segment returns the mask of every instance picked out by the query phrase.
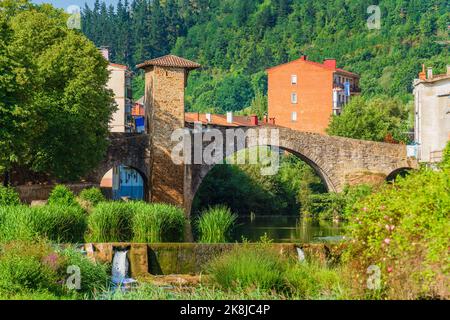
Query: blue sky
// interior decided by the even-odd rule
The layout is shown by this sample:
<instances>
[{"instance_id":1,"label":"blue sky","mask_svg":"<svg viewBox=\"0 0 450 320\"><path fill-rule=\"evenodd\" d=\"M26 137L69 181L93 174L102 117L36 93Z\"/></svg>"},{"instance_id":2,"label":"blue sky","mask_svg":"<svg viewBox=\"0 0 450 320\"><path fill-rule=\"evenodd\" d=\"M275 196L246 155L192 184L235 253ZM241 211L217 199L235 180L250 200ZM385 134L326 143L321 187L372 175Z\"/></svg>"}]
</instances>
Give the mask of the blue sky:
<instances>
[{"instance_id":1,"label":"blue sky","mask_svg":"<svg viewBox=\"0 0 450 320\"><path fill-rule=\"evenodd\" d=\"M45 3L49 3L56 7L66 9L71 5L77 5L81 7L82 8L84 8L84 4L86 3L92 8L95 1L96 0L32 0L32 2L38 4ZM117 0L100 0L100 3L101 2L105 1L107 5L112 4L116 5L115 4L119 1Z\"/></svg>"}]
</instances>

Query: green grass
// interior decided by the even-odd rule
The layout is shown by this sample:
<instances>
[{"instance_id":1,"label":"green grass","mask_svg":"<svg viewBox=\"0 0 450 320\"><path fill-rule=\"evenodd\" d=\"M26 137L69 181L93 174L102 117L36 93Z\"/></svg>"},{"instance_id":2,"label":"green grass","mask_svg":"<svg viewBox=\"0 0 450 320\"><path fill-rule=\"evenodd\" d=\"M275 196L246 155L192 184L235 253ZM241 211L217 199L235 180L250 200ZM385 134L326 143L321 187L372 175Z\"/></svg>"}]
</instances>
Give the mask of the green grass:
<instances>
[{"instance_id":1,"label":"green grass","mask_svg":"<svg viewBox=\"0 0 450 320\"><path fill-rule=\"evenodd\" d=\"M236 218L237 220L237 215L232 213L228 207L224 206L215 206L203 211L196 222L196 226L199 234L199 242L206 243L222 243L227 242L229 236L235 224Z\"/></svg>"},{"instance_id":2,"label":"green grass","mask_svg":"<svg viewBox=\"0 0 450 320\"><path fill-rule=\"evenodd\" d=\"M0 207L0 241L4 242L14 240L30 240L38 238L46 238L53 241L61 243L68 243L83 242L87 224L86 221L86 214L80 207L76 206L47 205L49 206L30 207L22 206L14 206Z\"/></svg>"},{"instance_id":3,"label":"green grass","mask_svg":"<svg viewBox=\"0 0 450 320\"><path fill-rule=\"evenodd\" d=\"M174 206L166 204L147 204L143 202L139 202L132 204L135 212L133 219L133 242L139 242L148 243L167 242L182 241L185 222L185 218L183 210Z\"/></svg>"},{"instance_id":4,"label":"green grass","mask_svg":"<svg viewBox=\"0 0 450 320\"><path fill-rule=\"evenodd\" d=\"M269 247L261 245L245 244L235 248L219 257L211 263L208 268L207 272L211 274L215 282L223 289L229 290L233 288L243 290L251 288L256 288L264 290L270 290L280 288L283 284L283 280L282 276L287 267L283 257Z\"/></svg>"},{"instance_id":5,"label":"green grass","mask_svg":"<svg viewBox=\"0 0 450 320\"><path fill-rule=\"evenodd\" d=\"M213 283L219 286L220 290L235 292L246 292L253 290L264 292L272 292L290 299L341 299L347 296L347 285L340 277L341 271L339 267L332 267L313 261L307 261L300 263L292 257L285 257L268 245L262 243L254 244L247 243L232 250L215 259L208 267L207 272L211 274Z\"/></svg>"},{"instance_id":6,"label":"green grass","mask_svg":"<svg viewBox=\"0 0 450 320\"><path fill-rule=\"evenodd\" d=\"M97 205L89 216L88 221L88 228L87 241L94 242L124 242L131 241L132 237L132 223L134 212L134 208L130 203L120 202L102 202Z\"/></svg>"}]
</instances>

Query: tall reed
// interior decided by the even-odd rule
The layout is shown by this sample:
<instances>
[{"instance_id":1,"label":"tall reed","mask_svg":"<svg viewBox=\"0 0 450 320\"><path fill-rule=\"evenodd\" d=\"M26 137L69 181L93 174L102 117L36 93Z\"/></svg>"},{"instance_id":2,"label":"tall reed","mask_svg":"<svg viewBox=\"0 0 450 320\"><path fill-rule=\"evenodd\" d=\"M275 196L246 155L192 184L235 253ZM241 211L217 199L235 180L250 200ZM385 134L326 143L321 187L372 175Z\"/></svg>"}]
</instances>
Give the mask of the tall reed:
<instances>
[{"instance_id":1,"label":"tall reed","mask_svg":"<svg viewBox=\"0 0 450 320\"><path fill-rule=\"evenodd\" d=\"M173 242L182 241L185 222L185 217L182 209L171 205L155 203L156 204L148 204L141 202L133 204L135 213L133 220L133 230L134 236L133 240L136 242L152 243L163 242Z\"/></svg>"},{"instance_id":2,"label":"tall reed","mask_svg":"<svg viewBox=\"0 0 450 320\"><path fill-rule=\"evenodd\" d=\"M12 206L0 207L0 241L23 240L30 240L38 238L47 238L52 241L64 243L69 242L82 242L87 225L85 212L80 207L74 206L48 205L38 207L18 206Z\"/></svg>"},{"instance_id":3,"label":"tall reed","mask_svg":"<svg viewBox=\"0 0 450 320\"><path fill-rule=\"evenodd\" d=\"M120 202L102 202L97 205L89 216L88 221L88 230L87 240L91 242L124 242L132 240L132 223L134 212L134 208L130 203Z\"/></svg>"},{"instance_id":4,"label":"tall reed","mask_svg":"<svg viewBox=\"0 0 450 320\"><path fill-rule=\"evenodd\" d=\"M199 242L206 243L223 243L227 241L235 224L238 215L232 213L228 207L219 205L219 206L212 207L202 212L200 216L196 222L196 226L199 233Z\"/></svg>"}]
</instances>

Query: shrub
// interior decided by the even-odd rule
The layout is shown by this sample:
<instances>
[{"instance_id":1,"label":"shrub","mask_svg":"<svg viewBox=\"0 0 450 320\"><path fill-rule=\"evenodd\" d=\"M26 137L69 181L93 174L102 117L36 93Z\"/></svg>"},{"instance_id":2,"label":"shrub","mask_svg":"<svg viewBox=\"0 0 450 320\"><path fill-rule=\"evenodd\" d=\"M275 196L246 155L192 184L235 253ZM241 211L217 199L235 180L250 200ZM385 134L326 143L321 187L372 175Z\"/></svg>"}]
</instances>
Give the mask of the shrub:
<instances>
[{"instance_id":1,"label":"shrub","mask_svg":"<svg viewBox=\"0 0 450 320\"><path fill-rule=\"evenodd\" d=\"M4 242L14 240L31 240L39 238L45 238L58 242L82 242L86 227L86 217L84 211L78 207L69 207L57 205L48 205L50 206L30 207L24 206L4 207L0 207L0 240Z\"/></svg>"},{"instance_id":2,"label":"shrub","mask_svg":"<svg viewBox=\"0 0 450 320\"><path fill-rule=\"evenodd\" d=\"M448 249L450 245L450 227L449 223L450 203L450 185L449 172L424 169L402 178L398 178L394 184L364 199L356 205L349 222L349 236L351 240L345 258L353 274L356 288L366 288L360 281L365 281L367 268L372 265L378 266L381 270L381 287L376 296L397 299L437 298L449 298L449 293L446 284L449 269L448 260ZM362 295L367 294L366 290L360 290L355 294Z\"/></svg>"},{"instance_id":3,"label":"shrub","mask_svg":"<svg viewBox=\"0 0 450 320\"><path fill-rule=\"evenodd\" d=\"M185 223L185 219L183 210L174 206L166 204L147 204L143 202L137 202L132 204L135 214L133 218L133 230L134 236L133 240L137 242L154 243L159 242L182 241Z\"/></svg>"},{"instance_id":4,"label":"shrub","mask_svg":"<svg viewBox=\"0 0 450 320\"><path fill-rule=\"evenodd\" d=\"M97 290L104 290L108 287L109 279L108 265L99 264L91 261L80 252L73 248L55 249L48 242L42 241L35 242L21 241L14 241L0 246L0 296L9 299L25 298L40 299L48 299L84 297L93 297ZM70 289L65 285L69 275L68 266L77 266L80 271L80 289L74 290Z\"/></svg>"},{"instance_id":5,"label":"shrub","mask_svg":"<svg viewBox=\"0 0 450 320\"><path fill-rule=\"evenodd\" d=\"M0 258L0 292L4 293L15 293L30 290L46 290L53 293L61 293L62 287L59 283L62 279L61 275L58 270L63 260L56 254L52 250L48 244L43 242L35 243L17 241L2 246Z\"/></svg>"},{"instance_id":6,"label":"shrub","mask_svg":"<svg viewBox=\"0 0 450 320\"><path fill-rule=\"evenodd\" d=\"M88 218L88 241L95 242L124 242L132 240L132 223L134 212L133 204L122 202L102 202L95 207Z\"/></svg>"},{"instance_id":7,"label":"shrub","mask_svg":"<svg viewBox=\"0 0 450 320\"><path fill-rule=\"evenodd\" d=\"M242 246L238 246L214 260L207 269L212 274L213 280L223 288L228 290L255 289L255 288L264 290L281 289L284 283L283 274L288 266L282 256L268 246L259 244L245 244Z\"/></svg>"},{"instance_id":8,"label":"shrub","mask_svg":"<svg viewBox=\"0 0 450 320\"><path fill-rule=\"evenodd\" d=\"M103 194L99 188L92 187L94 188L91 188L82 190L80 194L79 193L79 197L81 200L89 202L92 206L96 206L98 203L106 201L106 200Z\"/></svg>"},{"instance_id":9,"label":"shrub","mask_svg":"<svg viewBox=\"0 0 450 320\"><path fill-rule=\"evenodd\" d=\"M79 251L73 248L69 247L63 250L61 254L65 259L66 264L65 269L69 266L76 266L80 268L81 281L80 282L81 287L76 291L81 294L86 294L89 296L94 296L98 291L103 291L109 287L110 279L110 266L107 264L101 264L90 260Z\"/></svg>"},{"instance_id":10,"label":"shrub","mask_svg":"<svg viewBox=\"0 0 450 320\"><path fill-rule=\"evenodd\" d=\"M78 205L78 204L73 193L70 189L63 185L57 185L51 192L48 200L48 204L53 205L53 204L57 205L61 205L68 206Z\"/></svg>"},{"instance_id":11,"label":"shrub","mask_svg":"<svg viewBox=\"0 0 450 320\"><path fill-rule=\"evenodd\" d=\"M226 242L234 226L235 222L237 218L237 215L231 213L230 209L225 206L216 206L208 209L202 212L196 223L197 229L200 237L199 241L205 243L222 243Z\"/></svg>"},{"instance_id":12,"label":"shrub","mask_svg":"<svg viewBox=\"0 0 450 320\"><path fill-rule=\"evenodd\" d=\"M20 200L19 195L16 190L10 187L6 187L0 186L0 206L18 205L20 204Z\"/></svg>"}]
</instances>

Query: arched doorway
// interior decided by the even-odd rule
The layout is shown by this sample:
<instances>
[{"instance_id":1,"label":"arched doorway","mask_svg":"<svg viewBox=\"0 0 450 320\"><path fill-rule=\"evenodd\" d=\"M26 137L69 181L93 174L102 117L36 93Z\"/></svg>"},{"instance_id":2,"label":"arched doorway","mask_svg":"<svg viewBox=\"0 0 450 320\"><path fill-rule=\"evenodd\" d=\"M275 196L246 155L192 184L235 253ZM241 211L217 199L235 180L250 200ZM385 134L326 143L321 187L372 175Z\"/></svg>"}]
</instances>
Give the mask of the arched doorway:
<instances>
[{"instance_id":1,"label":"arched doorway","mask_svg":"<svg viewBox=\"0 0 450 320\"><path fill-rule=\"evenodd\" d=\"M121 200L125 199L134 200L146 200L146 195L145 188L146 190L145 176L141 174L138 170L132 167L124 165L113 166L113 167L105 173L100 183L100 187L110 200Z\"/></svg>"}]
</instances>

